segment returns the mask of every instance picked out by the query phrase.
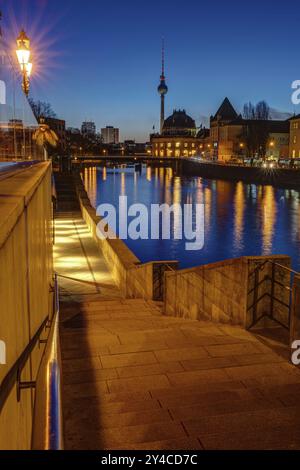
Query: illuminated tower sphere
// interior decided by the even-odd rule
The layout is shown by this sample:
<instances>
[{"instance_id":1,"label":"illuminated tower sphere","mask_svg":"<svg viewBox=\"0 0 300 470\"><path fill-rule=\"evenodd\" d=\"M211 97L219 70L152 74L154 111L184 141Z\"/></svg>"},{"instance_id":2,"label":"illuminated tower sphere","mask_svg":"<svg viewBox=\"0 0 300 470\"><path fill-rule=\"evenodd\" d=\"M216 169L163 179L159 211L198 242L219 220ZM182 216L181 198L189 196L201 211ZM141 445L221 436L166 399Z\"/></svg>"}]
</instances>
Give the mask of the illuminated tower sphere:
<instances>
[{"instance_id":1,"label":"illuminated tower sphere","mask_svg":"<svg viewBox=\"0 0 300 470\"><path fill-rule=\"evenodd\" d=\"M161 98L161 104L160 125L160 134L162 134L164 122L165 110L165 96L168 92L168 88L165 82L164 65L165 65L164 50L164 43L163 41L162 48L162 72L160 78L160 83L158 87L158 93L160 94Z\"/></svg>"}]
</instances>

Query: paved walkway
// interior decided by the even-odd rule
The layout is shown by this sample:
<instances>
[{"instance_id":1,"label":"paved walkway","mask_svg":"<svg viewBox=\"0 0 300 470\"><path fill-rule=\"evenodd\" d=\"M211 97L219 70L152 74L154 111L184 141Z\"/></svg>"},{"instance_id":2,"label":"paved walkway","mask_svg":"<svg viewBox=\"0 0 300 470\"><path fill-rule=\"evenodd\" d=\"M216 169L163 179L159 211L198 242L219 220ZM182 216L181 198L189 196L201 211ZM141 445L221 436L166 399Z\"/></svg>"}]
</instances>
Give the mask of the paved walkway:
<instances>
[{"instance_id":1,"label":"paved walkway","mask_svg":"<svg viewBox=\"0 0 300 470\"><path fill-rule=\"evenodd\" d=\"M160 305L150 301L122 299L113 283L106 265L77 211L60 213L56 221L55 267L60 274L85 281L81 284L61 277L61 336L63 363L65 442L66 449L300 449L300 372L250 334L238 328L162 316Z\"/></svg>"},{"instance_id":2,"label":"paved walkway","mask_svg":"<svg viewBox=\"0 0 300 470\"><path fill-rule=\"evenodd\" d=\"M110 298L120 297L119 292L115 285L105 261L101 255L96 244L90 235L88 228L84 221L81 217L80 213L67 212L58 214L55 223L55 239L56 241L54 249L55 269L60 276L59 280L61 300L80 300L84 297L90 297L99 294L99 297Z\"/></svg>"}]
</instances>

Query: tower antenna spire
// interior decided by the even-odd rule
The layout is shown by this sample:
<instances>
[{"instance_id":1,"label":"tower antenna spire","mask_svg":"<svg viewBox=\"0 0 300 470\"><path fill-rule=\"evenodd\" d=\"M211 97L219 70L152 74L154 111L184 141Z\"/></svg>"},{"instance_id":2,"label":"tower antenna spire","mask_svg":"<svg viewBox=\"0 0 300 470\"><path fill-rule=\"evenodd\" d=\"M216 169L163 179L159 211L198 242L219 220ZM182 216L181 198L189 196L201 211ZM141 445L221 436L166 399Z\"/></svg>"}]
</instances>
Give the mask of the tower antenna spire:
<instances>
[{"instance_id":1,"label":"tower antenna spire","mask_svg":"<svg viewBox=\"0 0 300 470\"><path fill-rule=\"evenodd\" d=\"M162 77L166 76L165 75L165 41L163 36L162 38Z\"/></svg>"},{"instance_id":2,"label":"tower antenna spire","mask_svg":"<svg viewBox=\"0 0 300 470\"><path fill-rule=\"evenodd\" d=\"M165 45L164 38L162 38L162 70L160 78L160 83L158 87L158 93L160 94L161 100L161 104L160 123L160 132L162 135L165 116L165 96L168 92L168 88L165 81Z\"/></svg>"}]
</instances>

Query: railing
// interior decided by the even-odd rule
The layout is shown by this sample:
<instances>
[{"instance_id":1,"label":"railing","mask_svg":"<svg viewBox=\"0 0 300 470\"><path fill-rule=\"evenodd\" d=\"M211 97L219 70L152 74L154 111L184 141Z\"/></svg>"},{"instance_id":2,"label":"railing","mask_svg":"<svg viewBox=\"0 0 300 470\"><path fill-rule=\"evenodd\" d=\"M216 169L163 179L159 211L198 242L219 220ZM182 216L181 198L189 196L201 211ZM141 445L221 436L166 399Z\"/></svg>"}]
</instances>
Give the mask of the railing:
<instances>
[{"instance_id":1,"label":"railing","mask_svg":"<svg viewBox=\"0 0 300 470\"><path fill-rule=\"evenodd\" d=\"M63 426L61 392L61 363L59 333L59 297L57 275L55 275L54 313L51 324L51 328L46 346L39 370L36 385L36 391L33 423L32 446L33 450L63 450Z\"/></svg>"},{"instance_id":2,"label":"railing","mask_svg":"<svg viewBox=\"0 0 300 470\"><path fill-rule=\"evenodd\" d=\"M164 275L166 271L167 272L171 271L176 272L178 268L178 262L174 262L171 264L170 262L166 263L162 262L163 263L156 262L154 263L153 264L153 300L158 301L164 301L165 277Z\"/></svg>"},{"instance_id":3,"label":"railing","mask_svg":"<svg viewBox=\"0 0 300 470\"><path fill-rule=\"evenodd\" d=\"M17 383L17 401L20 402L21 390L29 388L35 388L35 382L22 382L21 379L22 373L29 359L32 352L36 346L39 341L41 336L48 324L48 316L43 322L36 333L27 346L23 352L9 371L3 380L0 385L0 414L11 392Z\"/></svg>"},{"instance_id":4,"label":"railing","mask_svg":"<svg viewBox=\"0 0 300 470\"><path fill-rule=\"evenodd\" d=\"M0 384L0 414L7 400L16 384L17 395L16 398L20 403L22 391L26 389L35 389L35 401L32 431L32 448L35 450L59 450L63 448L61 389L60 376L61 378L61 368L58 325L59 327L59 302L57 276L55 276L54 293L54 313L52 318L47 317L42 323L36 333L20 356ZM26 382L22 381L22 373L34 349L38 345L46 344L36 381L30 381ZM51 329L47 340L42 340L41 338L46 329Z\"/></svg>"},{"instance_id":5,"label":"railing","mask_svg":"<svg viewBox=\"0 0 300 470\"><path fill-rule=\"evenodd\" d=\"M263 318L268 318L287 330L290 330L291 324L292 293L293 277L300 274L299 273L277 262L268 259L256 267L249 275L249 279L254 276L254 287L248 292L248 296L253 294L253 302L247 311L253 311L253 319L248 329L250 329L257 325ZM269 313L258 314L259 303L266 297L270 297L270 306ZM275 302L286 310L287 321L284 323L275 316ZM280 282L276 276L278 273L277 268L280 268L283 274L289 275L289 282ZM267 282L271 282L271 287L270 292L264 292L259 296L259 289ZM267 265L271 265L271 275L267 274L261 279L259 279L259 274ZM280 299L276 294L276 286L278 286L282 295ZM288 294L288 301L285 301L286 294L284 297L284 293Z\"/></svg>"}]
</instances>

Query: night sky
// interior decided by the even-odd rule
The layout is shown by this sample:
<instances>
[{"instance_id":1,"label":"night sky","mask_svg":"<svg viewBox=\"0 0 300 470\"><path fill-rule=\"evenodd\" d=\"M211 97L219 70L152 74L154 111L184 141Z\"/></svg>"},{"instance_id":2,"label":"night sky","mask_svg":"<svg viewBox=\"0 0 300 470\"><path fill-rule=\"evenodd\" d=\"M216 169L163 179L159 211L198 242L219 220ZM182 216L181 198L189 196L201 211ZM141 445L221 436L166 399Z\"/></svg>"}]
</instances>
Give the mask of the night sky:
<instances>
[{"instance_id":1,"label":"night sky","mask_svg":"<svg viewBox=\"0 0 300 470\"><path fill-rule=\"evenodd\" d=\"M174 108L185 108L198 124L216 110L223 98L227 95L238 111L248 99L254 102L264 99L276 110L300 113L300 105L295 107L291 104L291 82L300 78L300 58L299 41L300 8L297 3L259 0L233 2L189 0L185 2L174 0L156 1L115 0L111 2L99 0L5 0L0 6L3 12L2 28L6 39L13 49L13 41L21 27L25 28L32 41L35 70L32 82L32 98L50 101L59 117L66 119L68 126L79 127L84 119L95 120L98 129L109 124L121 128L121 138L135 138L139 141L146 140L153 126L159 127L159 97L156 90L159 83L161 39L164 35L166 46L166 74L169 91L166 100L166 113L170 114Z\"/></svg>"}]
</instances>

